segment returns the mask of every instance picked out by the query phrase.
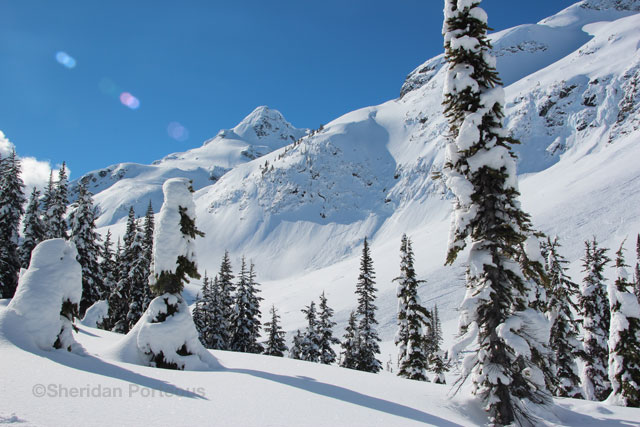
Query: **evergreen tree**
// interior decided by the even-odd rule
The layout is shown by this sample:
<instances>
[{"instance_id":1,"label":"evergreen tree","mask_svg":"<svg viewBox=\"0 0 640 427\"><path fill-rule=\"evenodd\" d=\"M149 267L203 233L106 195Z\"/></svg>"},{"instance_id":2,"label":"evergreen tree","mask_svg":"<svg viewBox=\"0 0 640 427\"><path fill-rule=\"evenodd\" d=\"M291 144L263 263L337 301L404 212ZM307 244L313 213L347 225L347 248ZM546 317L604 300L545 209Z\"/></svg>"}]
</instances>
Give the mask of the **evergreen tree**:
<instances>
[{"instance_id":1,"label":"evergreen tree","mask_svg":"<svg viewBox=\"0 0 640 427\"><path fill-rule=\"evenodd\" d=\"M547 267L550 280L550 289L548 303L548 315L552 326L551 330L550 347L554 351L553 364L555 372L552 391L555 396L561 397L582 398L582 391L580 387L580 379L578 375L578 370L575 360L580 353L580 345L578 339L578 332L572 311L577 311L577 307L573 301L579 293L578 285L572 281L566 273L568 262L557 252L560 245L556 236L553 241L548 237L547 244Z\"/></svg>"},{"instance_id":2,"label":"evergreen tree","mask_svg":"<svg viewBox=\"0 0 640 427\"><path fill-rule=\"evenodd\" d=\"M263 354L274 356L283 357L285 352L288 350L285 340L285 332L280 328L279 321L280 317L277 313L275 306L272 305L270 313L271 315L271 321L265 323L265 332L267 336L267 340L263 343L265 349Z\"/></svg>"},{"instance_id":3,"label":"evergreen tree","mask_svg":"<svg viewBox=\"0 0 640 427\"><path fill-rule=\"evenodd\" d=\"M209 288L209 292L205 299L205 308L207 323L207 348L216 349L224 349L226 344L225 339L229 330L228 322L225 316L225 311L222 305L221 294L218 277L216 276Z\"/></svg>"},{"instance_id":4,"label":"evergreen tree","mask_svg":"<svg viewBox=\"0 0 640 427\"><path fill-rule=\"evenodd\" d=\"M45 228L44 223L41 217L41 213L39 207L40 202L39 201L40 193L34 186L23 220L23 240L19 250L20 260L22 268L28 268L30 261L32 251L37 245L45 239Z\"/></svg>"},{"instance_id":5,"label":"evergreen tree","mask_svg":"<svg viewBox=\"0 0 640 427\"><path fill-rule=\"evenodd\" d=\"M154 220L154 214L151 200L150 199L145 216L143 227L142 248L142 254L143 262L140 267L142 268L141 275L146 278L149 276L150 272L153 254ZM142 307L144 312L152 298L150 289L148 285L148 280L144 278L144 295Z\"/></svg>"},{"instance_id":6,"label":"evergreen tree","mask_svg":"<svg viewBox=\"0 0 640 427\"><path fill-rule=\"evenodd\" d=\"M294 336L292 345L289 351L289 357L298 360L302 360L302 343L304 338L300 330L298 330Z\"/></svg>"},{"instance_id":7,"label":"evergreen tree","mask_svg":"<svg viewBox=\"0 0 640 427\"><path fill-rule=\"evenodd\" d=\"M25 200L24 191L24 184L21 178L21 168L20 161L17 157L14 150L9 158L3 160L0 169L0 295L4 298L13 298L18 282L18 276L21 266L21 262L18 249L20 220L23 213Z\"/></svg>"},{"instance_id":8,"label":"evergreen tree","mask_svg":"<svg viewBox=\"0 0 640 427\"><path fill-rule=\"evenodd\" d=\"M581 293L579 300L580 313L582 318L584 352L582 356L584 360L584 366L582 380L585 398L589 400L597 400L601 401L607 398L611 391L611 385L608 379L608 340L610 324L610 317L609 304L603 272L605 266L610 260L606 254L607 249L598 247L595 236L592 241L585 241L586 250L583 262L583 271L587 273L582 284Z\"/></svg>"},{"instance_id":9,"label":"evergreen tree","mask_svg":"<svg viewBox=\"0 0 640 427\"><path fill-rule=\"evenodd\" d=\"M45 238L49 238L51 234L50 230L51 226L50 210L54 202L55 196L55 185L53 177L53 170L50 170L50 174L47 186L44 192L42 199L42 218L44 226L45 232Z\"/></svg>"},{"instance_id":10,"label":"evergreen tree","mask_svg":"<svg viewBox=\"0 0 640 427\"><path fill-rule=\"evenodd\" d=\"M233 333L232 328L232 323L234 316L234 310L235 306L234 293L236 289L234 282L235 277L232 272L232 267L228 251L225 251L218 275L218 281L220 289L220 304L223 314L224 322L219 324L222 350L230 350Z\"/></svg>"},{"instance_id":11,"label":"evergreen tree","mask_svg":"<svg viewBox=\"0 0 640 427\"><path fill-rule=\"evenodd\" d=\"M99 269L103 282L103 292L98 299L104 300L108 300L118 281L117 271L118 269L113 250L111 248L113 244L110 229L108 229L100 253L101 260L100 262ZM114 325L110 323L112 322L108 315L98 326L99 327L106 330L111 330Z\"/></svg>"},{"instance_id":12,"label":"evergreen tree","mask_svg":"<svg viewBox=\"0 0 640 427\"><path fill-rule=\"evenodd\" d=\"M333 328L336 324L332 319L334 312L327 304L327 299L324 292L320 296L320 300L317 327L317 333L319 340L318 344L319 352L319 362L323 364L331 364L335 362L337 357L335 352L331 346L341 342L333 336Z\"/></svg>"},{"instance_id":13,"label":"evergreen tree","mask_svg":"<svg viewBox=\"0 0 640 427\"><path fill-rule=\"evenodd\" d=\"M75 244L78 252L77 259L82 268L82 297L79 306L79 314L82 317L90 306L100 299L105 292L103 277L101 273L99 264L100 250L99 244L100 238L96 230L95 220L96 218L96 210L93 204L92 194L88 190L85 183L81 183L78 187L78 198L75 204L73 205L74 209L70 215L71 235L71 239Z\"/></svg>"},{"instance_id":14,"label":"evergreen tree","mask_svg":"<svg viewBox=\"0 0 640 427\"><path fill-rule=\"evenodd\" d=\"M358 355L357 370L376 373L382 369L382 365L375 355L380 354L379 339L375 325L379 322L375 319L375 312L377 308L374 303L376 298L375 277L369 246L365 237L360 266L360 272L356 289L356 293L358 297L358 302L357 313L359 320L358 328L360 340Z\"/></svg>"},{"instance_id":15,"label":"evergreen tree","mask_svg":"<svg viewBox=\"0 0 640 427\"><path fill-rule=\"evenodd\" d=\"M428 356L429 370L435 373L434 382L438 384L445 384L446 381L444 373L449 370L449 366L445 352L440 348L443 340L442 331L437 305L431 311L431 320L427 330L427 347L426 352Z\"/></svg>"},{"instance_id":16,"label":"evergreen tree","mask_svg":"<svg viewBox=\"0 0 640 427\"><path fill-rule=\"evenodd\" d=\"M401 241L401 263L400 267L401 275L393 280L397 283L396 293L398 300L398 308L397 321L398 327L395 338L395 343L398 348L398 376L421 381L429 381L426 373L428 362L426 335L428 328L428 324L432 321L430 313L421 304L418 294L418 287L425 280L418 280L414 268L414 256L409 238L404 234Z\"/></svg>"},{"instance_id":17,"label":"evergreen tree","mask_svg":"<svg viewBox=\"0 0 640 427\"><path fill-rule=\"evenodd\" d=\"M320 350L319 346L320 342L320 337L318 331L318 324L316 314L315 303L311 301L310 305L300 311L304 313L307 320L307 327L303 335L301 346L300 359L311 362L319 362L320 358Z\"/></svg>"},{"instance_id":18,"label":"evergreen tree","mask_svg":"<svg viewBox=\"0 0 640 427\"><path fill-rule=\"evenodd\" d=\"M67 231L68 226L65 217L69 202L68 195L68 180L66 172L66 166L64 161L58 173L58 179L52 194L51 200L47 203L46 222L48 238L68 238Z\"/></svg>"},{"instance_id":19,"label":"evergreen tree","mask_svg":"<svg viewBox=\"0 0 640 427\"><path fill-rule=\"evenodd\" d=\"M259 292L255 278L254 266L252 262L248 271L244 257L243 257L235 295L235 307L231 325L233 333L231 344L231 350L250 353L260 353L264 350L262 346L258 341L261 324L260 319L261 315L259 305L262 298L256 295Z\"/></svg>"},{"instance_id":20,"label":"evergreen tree","mask_svg":"<svg viewBox=\"0 0 640 427\"><path fill-rule=\"evenodd\" d=\"M443 28L447 66L444 94L444 112L449 121L449 137L446 153L445 168L446 184L456 197L446 262L452 265L470 237L471 243L467 273L467 293L461 307L461 338L452 355L454 359L461 350L475 341L476 352L467 356L459 384L471 377L473 394L481 399L492 423L506 425L513 423L534 423L535 417L527 406L546 405L552 401L544 383L544 374L533 359L534 350L543 348L549 336L545 316L530 307L537 290L521 264L523 245L532 233L529 216L519 207L515 156L510 145L518 142L507 136L502 124L504 95L487 35L487 14L479 7L480 1L464 2L445 0L445 20ZM515 339L520 345L514 346Z\"/></svg>"},{"instance_id":21,"label":"evergreen tree","mask_svg":"<svg viewBox=\"0 0 640 427\"><path fill-rule=\"evenodd\" d=\"M340 366L346 368L353 369L357 369L358 363L360 344L360 334L358 329L356 312L352 311L349 318L348 325L346 328L341 345L342 348Z\"/></svg>"},{"instance_id":22,"label":"evergreen tree","mask_svg":"<svg viewBox=\"0 0 640 427\"><path fill-rule=\"evenodd\" d=\"M210 292L209 279L205 271L201 293L197 296L194 308L192 314L194 324L199 334L199 340L204 346L208 348L207 341L208 343L208 336L209 319L207 319L207 314L205 308L205 301L207 296Z\"/></svg>"},{"instance_id":23,"label":"evergreen tree","mask_svg":"<svg viewBox=\"0 0 640 427\"><path fill-rule=\"evenodd\" d=\"M150 260L146 258L144 249L144 231L138 221L135 221L135 231L133 240L128 248L125 248L125 257L129 262L128 276L124 279L127 283L129 308L126 316L129 330L136 324L146 309L150 301L151 290L149 286L150 266Z\"/></svg>"},{"instance_id":24,"label":"evergreen tree","mask_svg":"<svg viewBox=\"0 0 640 427\"><path fill-rule=\"evenodd\" d=\"M637 237L636 246L636 259L637 259L635 267L635 273L634 290L637 297L639 304L640 302L640 232Z\"/></svg>"},{"instance_id":25,"label":"evergreen tree","mask_svg":"<svg viewBox=\"0 0 640 427\"><path fill-rule=\"evenodd\" d=\"M608 289L611 317L611 325L609 339L609 359L608 375L613 390L607 402L623 406L640 407L640 306L633 292L633 286L629 281L623 254L623 242L616 254L617 279L614 284L609 284Z\"/></svg>"}]
</instances>

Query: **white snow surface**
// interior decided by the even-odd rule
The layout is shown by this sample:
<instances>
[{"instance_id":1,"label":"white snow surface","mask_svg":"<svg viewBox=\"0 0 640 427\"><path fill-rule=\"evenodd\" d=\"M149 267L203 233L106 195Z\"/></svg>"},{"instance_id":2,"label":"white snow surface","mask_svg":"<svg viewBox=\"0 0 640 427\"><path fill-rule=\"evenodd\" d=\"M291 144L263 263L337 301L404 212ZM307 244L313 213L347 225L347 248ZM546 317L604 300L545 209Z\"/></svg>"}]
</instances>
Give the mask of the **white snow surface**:
<instances>
[{"instance_id":1,"label":"white snow surface","mask_svg":"<svg viewBox=\"0 0 640 427\"><path fill-rule=\"evenodd\" d=\"M33 250L29 269L21 272L15 296L0 315L0 330L17 345L29 349L52 350L59 334L62 348L70 348L74 351L82 351L72 336L71 322L60 314L63 302L68 300L73 304L79 304L82 292L81 265L76 261L77 251L74 243L63 239L51 239L40 243Z\"/></svg>"},{"instance_id":2,"label":"white snow surface","mask_svg":"<svg viewBox=\"0 0 640 427\"><path fill-rule=\"evenodd\" d=\"M82 325L95 328L100 323L106 318L108 317L108 313L109 307L108 301L104 300L97 301L87 309L84 316L80 322Z\"/></svg>"}]
</instances>

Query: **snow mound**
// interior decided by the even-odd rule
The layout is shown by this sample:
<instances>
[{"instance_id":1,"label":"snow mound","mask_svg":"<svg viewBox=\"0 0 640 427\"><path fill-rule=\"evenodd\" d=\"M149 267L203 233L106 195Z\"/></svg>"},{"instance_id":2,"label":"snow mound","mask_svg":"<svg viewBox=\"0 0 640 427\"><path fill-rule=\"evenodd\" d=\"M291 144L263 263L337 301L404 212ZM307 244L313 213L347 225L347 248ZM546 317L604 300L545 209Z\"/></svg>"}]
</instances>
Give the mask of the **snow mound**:
<instances>
[{"instance_id":1,"label":"snow mound","mask_svg":"<svg viewBox=\"0 0 640 427\"><path fill-rule=\"evenodd\" d=\"M155 367L151 354L163 354L165 362L175 364L180 370L207 370L216 369L221 367L213 355L206 350L201 344L187 304L183 298L174 294L164 294L152 300L147 310L131 331L114 347L108 353L109 357L124 362ZM167 313L167 307L177 307L177 312ZM158 321L163 316L164 320Z\"/></svg>"},{"instance_id":2,"label":"snow mound","mask_svg":"<svg viewBox=\"0 0 640 427\"><path fill-rule=\"evenodd\" d=\"M82 347L75 340L72 333L73 325L67 317L60 315L64 303L79 304L82 292L81 265L76 261L77 251L74 243L63 239L51 239L38 244L33 252L29 269L21 271L19 282L15 295L5 310L0 315L0 331L12 341L27 348L49 350L53 349L55 345L82 354Z\"/></svg>"},{"instance_id":3,"label":"snow mound","mask_svg":"<svg viewBox=\"0 0 640 427\"><path fill-rule=\"evenodd\" d=\"M85 326L95 328L106 318L108 317L108 310L109 308L108 301L104 300L99 300L89 307L80 323Z\"/></svg>"}]
</instances>

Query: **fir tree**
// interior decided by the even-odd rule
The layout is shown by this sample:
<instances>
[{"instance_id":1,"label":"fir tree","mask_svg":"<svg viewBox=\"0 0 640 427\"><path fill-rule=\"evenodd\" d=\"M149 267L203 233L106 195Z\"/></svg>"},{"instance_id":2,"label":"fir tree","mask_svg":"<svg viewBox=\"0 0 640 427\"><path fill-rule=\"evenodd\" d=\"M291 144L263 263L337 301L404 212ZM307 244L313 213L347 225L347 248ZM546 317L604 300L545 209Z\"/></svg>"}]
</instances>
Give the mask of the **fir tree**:
<instances>
[{"instance_id":1,"label":"fir tree","mask_svg":"<svg viewBox=\"0 0 640 427\"><path fill-rule=\"evenodd\" d=\"M376 298L375 277L369 246L365 237L360 266L360 272L356 289L358 300L357 314L359 319L358 329L360 338L360 344L358 354L358 361L356 369L363 371L377 373L382 369L382 364L376 357L380 352L379 343L380 339L375 326L378 323L375 317L375 312L377 308L374 303Z\"/></svg>"},{"instance_id":2,"label":"fir tree","mask_svg":"<svg viewBox=\"0 0 640 427\"><path fill-rule=\"evenodd\" d=\"M259 292L255 278L254 266L252 262L248 271L246 267L246 262L243 256L238 282L236 287L234 315L231 322L233 334L231 344L231 350L235 351L251 353L261 353L263 350L262 346L258 341L261 324L260 319L261 315L259 305L262 298L256 295Z\"/></svg>"},{"instance_id":3,"label":"fir tree","mask_svg":"<svg viewBox=\"0 0 640 427\"><path fill-rule=\"evenodd\" d=\"M201 277L197 270L195 247L195 240L198 236L203 237L204 233L197 229L195 222L195 206L192 195L193 191L190 181L184 178L172 178L163 183L164 202L158 217L158 231L154 233L154 247L151 274L149 279L150 289L158 296L152 300L147 310L150 315L145 317L145 323L142 328L150 324L162 323L172 318L182 327L175 334L183 334L184 343L167 355L163 351L157 352L147 346L151 364L157 367L173 369L184 369L184 364L178 362L193 355L197 355L201 359L207 354L197 339L194 344L185 329L188 325L184 322L191 323L190 328L196 332L187 304L181 294L189 278L199 279ZM171 247L176 240L183 243L177 247ZM149 339L157 339L160 337L149 337Z\"/></svg>"},{"instance_id":4,"label":"fir tree","mask_svg":"<svg viewBox=\"0 0 640 427\"><path fill-rule=\"evenodd\" d=\"M143 262L141 266L141 275L145 276L144 283L145 283L144 290L144 297L142 307L144 312L147 307L152 297L147 278L149 276L152 262L153 252L154 218L154 214L151 200L150 199L145 216L144 223L142 228L143 232L142 243L142 252Z\"/></svg>"},{"instance_id":5,"label":"fir tree","mask_svg":"<svg viewBox=\"0 0 640 427\"><path fill-rule=\"evenodd\" d=\"M550 279L550 289L548 301L548 315L552 324L550 340L550 348L554 351L553 364L555 372L552 391L555 396L561 397L582 398L582 391L580 387L580 379L578 375L578 370L575 360L580 353L580 345L578 339L578 332L573 314L578 308L573 301L579 293L578 285L572 281L566 273L568 262L557 252L560 245L556 236L553 241L549 237L546 246L548 275Z\"/></svg>"},{"instance_id":6,"label":"fir tree","mask_svg":"<svg viewBox=\"0 0 640 427\"><path fill-rule=\"evenodd\" d=\"M23 240L19 250L20 260L22 268L28 268L30 261L32 251L37 245L45 239L45 226L41 216L39 205L40 192L34 187L27 207L25 213L23 221Z\"/></svg>"},{"instance_id":7,"label":"fir tree","mask_svg":"<svg viewBox=\"0 0 640 427\"><path fill-rule=\"evenodd\" d=\"M360 334L358 328L356 311L351 311L349 319L341 345L342 348L340 366L346 368L353 369L357 369L358 363L360 344Z\"/></svg>"},{"instance_id":8,"label":"fir tree","mask_svg":"<svg viewBox=\"0 0 640 427\"><path fill-rule=\"evenodd\" d=\"M451 265L470 238L471 244L467 274L467 293L461 307L461 338L454 351L453 358L465 347L475 341L476 352L467 356L459 384L471 377L473 394L482 400L492 423L506 425L516 422L523 424L535 422L535 417L525 404L546 406L551 400L543 380L544 374L533 359L533 351L543 347L548 339L548 330L544 316L530 306L537 291L520 264L523 244L532 232L529 217L520 207L518 197L515 155L511 150L511 144L518 143L504 132L502 123L504 96L487 35L487 14L479 7L480 1L464 2L445 0L445 21L443 27L447 66L444 94L444 112L449 121L449 138L446 152L445 169L446 183L456 197L446 262ZM504 337L515 337L521 345L514 348L512 340Z\"/></svg>"},{"instance_id":9,"label":"fir tree","mask_svg":"<svg viewBox=\"0 0 640 427\"><path fill-rule=\"evenodd\" d=\"M99 269L103 282L103 294L99 296L101 300L108 300L118 281L118 277L117 273L118 267L115 258L115 254L111 248L113 244L110 229L108 229L100 253L101 260L100 262ZM108 316L97 326L102 329L109 330L113 328L110 317Z\"/></svg>"},{"instance_id":10,"label":"fir tree","mask_svg":"<svg viewBox=\"0 0 640 427\"><path fill-rule=\"evenodd\" d=\"M150 301L151 291L149 286L150 266L150 260L146 257L144 243L144 231L138 221L135 221L134 226L135 231L130 246L125 248L125 258L128 262L129 267L126 278L122 279L127 282L126 287L128 290L128 300L129 304L128 311L126 316L129 330L136 324L146 309Z\"/></svg>"},{"instance_id":11,"label":"fir tree","mask_svg":"<svg viewBox=\"0 0 640 427\"><path fill-rule=\"evenodd\" d=\"M221 345L220 349L225 350L230 350L233 333L232 328L232 323L234 316L235 301L233 296L236 288L234 281L235 277L232 272L232 267L228 251L225 251L220 267L218 275L218 281L220 289L220 304L223 314L224 322L219 324L220 331Z\"/></svg>"},{"instance_id":12,"label":"fir tree","mask_svg":"<svg viewBox=\"0 0 640 427\"><path fill-rule=\"evenodd\" d=\"M340 344L339 340L333 336L333 328L336 324L332 319L334 311L328 306L326 297L324 291L320 296L320 300L317 327L317 333L319 340L318 346L319 350L319 362L323 364L333 364L336 360L336 354L331 345Z\"/></svg>"},{"instance_id":13,"label":"fir tree","mask_svg":"<svg viewBox=\"0 0 640 427\"><path fill-rule=\"evenodd\" d=\"M427 348L426 352L428 355L429 370L433 372L435 376L433 381L438 384L445 384L446 381L444 373L449 370L449 366L445 352L441 349L442 339L442 331L437 304L431 311L431 321L428 326L427 333Z\"/></svg>"},{"instance_id":14,"label":"fir tree","mask_svg":"<svg viewBox=\"0 0 640 427\"><path fill-rule=\"evenodd\" d=\"M280 317L277 313L275 306L272 305L270 312L271 316L271 320L265 323L265 332L267 336L267 339L264 343L264 354L274 356L283 357L285 352L288 350L285 340L285 332L280 328L279 321Z\"/></svg>"},{"instance_id":15,"label":"fir tree","mask_svg":"<svg viewBox=\"0 0 640 427\"><path fill-rule=\"evenodd\" d=\"M598 247L595 236L592 241L585 241L586 250L583 262L583 271L587 273L582 284L581 293L579 300L579 304L583 327L584 365L582 380L585 398L589 400L597 400L601 401L607 398L611 391L611 387L608 377L608 340L610 324L610 317L609 304L603 272L605 266L610 260L606 254L607 249Z\"/></svg>"},{"instance_id":16,"label":"fir tree","mask_svg":"<svg viewBox=\"0 0 640 427\"><path fill-rule=\"evenodd\" d=\"M398 308L397 321L398 327L395 338L395 344L398 348L398 376L421 381L429 381L426 373L428 362L428 357L426 345L426 335L431 318L430 313L421 304L418 294L418 287L425 280L418 280L414 268L414 257L410 240L404 233L401 243L401 255L400 276L394 279L397 284L396 293L398 300Z\"/></svg>"},{"instance_id":17,"label":"fir tree","mask_svg":"<svg viewBox=\"0 0 640 427\"><path fill-rule=\"evenodd\" d=\"M634 290L637 297L639 304L640 302L640 234L638 234L636 244L636 258L635 271Z\"/></svg>"},{"instance_id":18,"label":"fir tree","mask_svg":"<svg viewBox=\"0 0 640 427\"><path fill-rule=\"evenodd\" d=\"M209 288L209 292L205 299L205 308L207 323L207 348L216 349L224 349L226 345L225 338L228 334L229 328L228 322L225 316L225 311L222 305L221 294L218 277L216 276Z\"/></svg>"},{"instance_id":19,"label":"fir tree","mask_svg":"<svg viewBox=\"0 0 640 427\"><path fill-rule=\"evenodd\" d=\"M53 170L50 170L50 174L47 186L44 192L42 199L42 218L45 230L45 238L49 238L51 226L50 210L54 202L55 196L55 185L53 177Z\"/></svg>"},{"instance_id":20,"label":"fir tree","mask_svg":"<svg viewBox=\"0 0 640 427\"><path fill-rule=\"evenodd\" d=\"M81 183L78 187L78 198L75 204L73 205L74 209L70 215L71 235L71 239L75 244L78 252L77 259L82 268L82 286L83 284L82 297L79 306L79 315L83 316L88 308L102 297L105 292L103 278L98 260L100 255L100 249L99 244L100 238L96 230L95 220L96 218L96 210L93 204L92 194L88 190L85 183Z\"/></svg>"},{"instance_id":21,"label":"fir tree","mask_svg":"<svg viewBox=\"0 0 640 427\"><path fill-rule=\"evenodd\" d=\"M609 360L608 374L612 388L612 392L607 401L621 406L640 407L640 306L633 292L633 286L629 281L623 254L623 242L616 254L617 277L615 283L609 284L608 289L611 317L611 324L609 338Z\"/></svg>"},{"instance_id":22,"label":"fir tree","mask_svg":"<svg viewBox=\"0 0 640 427\"><path fill-rule=\"evenodd\" d=\"M208 348L207 341L208 343L208 331L209 323L205 309L205 299L210 292L209 279L205 271L201 293L197 296L194 308L192 314L194 324L199 333L199 338L201 343Z\"/></svg>"},{"instance_id":23,"label":"fir tree","mask_svg":"<svg viewBox=\"0 0 640 427\"><path fill-rule=\"evenodd\" d=\"M55 185L50 202L47 203L46 222L48 238L68 238L67 231L68 226L65 217L69 202L68 197L68 180L66 172L66 166L64 161L58 173L58 179Z\"/></svg>"},{"instance_id":24,"label":"fir tree","mask_svg":"<svg viewBox=\"0 0 640 427\"><path fill-rule=\"evenodd\" d=\"M18 249L20 220L23 213L25 200L24 193L24 184L21 178L21 168L20 161L17 157L14 150L9 158L2 160L0 179L0 295L4 298L13 298L18 282L18 276L21 266L21 262Z\"/></svg>"},{"instance_id":25,"label":"fir tree","mask_svg":"<svg viewBox=\"0 0 640 427\"><path fill-rule=\"evenodd\" d=\"M318 324L316 316L315 302L311 301L310 305L301 310L304 313L307 320L307 327L303 335L303 338L301 344L300 359L306 361L319 363L320 357L320 350L319 346L320 342L320 337L318 331Z\"/></svg>"},{"instance_id":26,"label":"fir tree","mask_svg":"<svg viewBox=\"0 0 640 427\"><path fill-rule=\"evenodd\" d=\"M302 343L304 338L300 330L297 330L296 334L294 335L292 345L289 351L289 357L296 360L302 360Z\"/></svg>"}]
</instances>

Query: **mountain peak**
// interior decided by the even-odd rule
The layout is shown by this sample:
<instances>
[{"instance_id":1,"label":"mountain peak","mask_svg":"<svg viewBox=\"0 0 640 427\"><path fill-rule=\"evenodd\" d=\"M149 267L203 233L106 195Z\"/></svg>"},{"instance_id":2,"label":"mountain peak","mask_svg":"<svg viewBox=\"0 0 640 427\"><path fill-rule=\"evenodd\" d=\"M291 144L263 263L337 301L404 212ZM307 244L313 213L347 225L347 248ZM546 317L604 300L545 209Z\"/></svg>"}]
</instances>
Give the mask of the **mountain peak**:
<instances>
[{"instance_id":1,"label":"mountain peak","mask_svg":"<svg viewBox=\"0 0 640 427\"><path fill-rule=\"evenodd\" d=\"M272 145L273 142L277 142L282 145L286 145L295 141L306 133L306 129L297 129L290 124L278 110L272 109L266 106L260 106L256 108L237 125L233 129L221 131L221 136L228 137L233 135L239 139L258 145Z\"/></svg>"}]
</instances>

